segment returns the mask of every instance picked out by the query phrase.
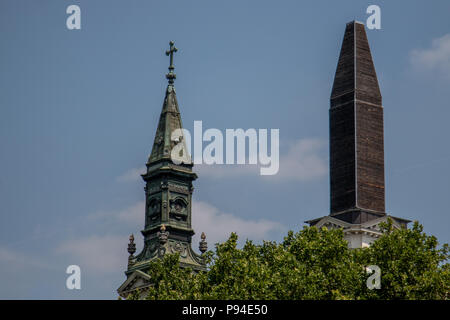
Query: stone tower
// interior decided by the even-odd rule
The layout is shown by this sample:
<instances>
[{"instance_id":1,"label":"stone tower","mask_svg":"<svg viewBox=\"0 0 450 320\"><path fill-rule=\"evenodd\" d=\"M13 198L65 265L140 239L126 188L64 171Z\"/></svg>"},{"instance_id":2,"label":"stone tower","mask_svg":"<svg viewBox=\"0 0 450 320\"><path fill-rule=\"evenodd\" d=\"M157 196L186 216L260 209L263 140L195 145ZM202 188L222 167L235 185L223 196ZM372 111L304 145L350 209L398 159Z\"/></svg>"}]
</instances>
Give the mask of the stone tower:
<instances>
[{"instance_id":1,"label":"stone tower","mask_svg":"<svg viewBox=\"0 0 450 320\"><path fill-rule=\"evenodd\" d=\"M126 273L127 279L117 291L123 298L138 288L145 293L145 288L151 285L151 280L146 272L152 260L163 257L166 253L179 253L181 267L189 267L195 271L205 270L206 266L202 256L197 254L192 250L191 242L194 231L191 224L192 212L191 206L192 202L193 182L198 176L192 171L193 165L187 150L182 130L183 128L174 83L176 76L174 72L173 55L178 50L171 41L170 48L166 53L170 58L169 72L166 76L168 84L151 153L146 164L146 173L141 176L146 183L145 188L146 205L145 210L145 226L142 232L144 239L144 247L141 253L134 256L135 251L134 236L130 236L128 267ZM200 251L204 253L207 249L204 233L200 245Z\"/></svg>"},{"instance_id":2,"label":"stone tower","mask_svg":"<svg viewBox=\"0 0 450 320\"><path fill-rule=\"evenodd\" d=\"M310 225L334 227L340 227L344 229L345 236L351 247L360 247L367 246L381 235L378 227L379 223L386 220L388 216L385 211L384 143L383 113L382 98L364 24L354 21L347 24L345 31L333 85L330 101L329 119L330 137L330 215L325 217L307 221ZM404 219L391 217L396 227L405 227L409 221Z\"/></svg>"}]
</instances>

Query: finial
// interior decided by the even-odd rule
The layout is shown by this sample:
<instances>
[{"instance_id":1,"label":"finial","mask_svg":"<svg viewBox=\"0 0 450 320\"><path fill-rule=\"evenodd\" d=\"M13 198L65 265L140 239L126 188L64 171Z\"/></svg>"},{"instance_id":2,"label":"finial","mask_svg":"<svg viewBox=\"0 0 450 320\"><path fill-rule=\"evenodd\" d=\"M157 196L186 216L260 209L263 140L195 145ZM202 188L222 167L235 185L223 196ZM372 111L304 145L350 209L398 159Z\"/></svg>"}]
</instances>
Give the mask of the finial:
<instances>
[{"instance_id":1,"label":"finial","mask_svg":"<svg viewBox=\"0 0 450 320\"><path fill-rule=\"evenodd\" d=\"M199 243L199 249L202 254L203 254L207 251L207 247L206 236L204 232L202 232L201 237L201 241Z\"/></svg>"},{"instance_id":2,"label":"finial","mask_svg":"<svg viewBox=\"0 0 450 320\"><path fill-rule=\"evenodd\" d=\"M163 245L167 242L169 234L169 233L170 232L166 231L166 228L164 224L160 226L160 231L157 232L157 236L161 245Z\"/></svg>"},{"instance_id":3,"label":"finial","mask_svg":"<svg viewBox=\"0 0 450 320\"><path fill-rule=\"evenodd\" d=\"M136 251L136 244L134 242L134 236L132 233L129 238L128 251L128 252L130 255L131 258Z\"/></svg>"},{"instance_id":4,"label":"finial","mask_svg":"<svg viewBox=\"0 0 450 320\"><path fill-rule=\"evenodd\" d=\"M168 68L170 73L166 74L166 77L169 81L169 85L172 86L176 78L176 74L173 72L174 68L173 61L173 54L179 50L174 46L174 41L170 41L169 46L170 44L170 49L168 50L166 50L166 55L169 56L170 56L170 64Z\"/></svg>"}]
</instances>

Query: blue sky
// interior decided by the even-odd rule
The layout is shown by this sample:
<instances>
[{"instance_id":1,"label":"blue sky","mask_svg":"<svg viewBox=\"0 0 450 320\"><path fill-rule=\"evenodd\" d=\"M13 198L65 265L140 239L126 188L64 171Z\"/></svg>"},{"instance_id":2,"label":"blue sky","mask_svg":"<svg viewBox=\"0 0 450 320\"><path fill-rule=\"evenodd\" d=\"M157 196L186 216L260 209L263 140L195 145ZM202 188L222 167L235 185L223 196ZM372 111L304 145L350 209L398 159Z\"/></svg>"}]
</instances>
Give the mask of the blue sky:
<instances>
[{"instance_id":1,"label":"blue sky","mask_svg":"<svg viewBox=\"0 0 450 320\"><path fill-rule=\"evenodd\" d=\"M449 242L450 150L450 90L450 2L443 1L341 1L55 1L0 1L0 172L0 298L116 299L116 290L123 281L127 258L126 249L128 234L135 233L139 251L142 245L144 186L138 175L150 152L163 99L168 60L164 53L172 39L179 49L175 58L176 88L184 126L192 131L194 120L202 120L204 128L280 128L281 164L279 176L263 177L251 170L198 169L199 179L195 182L194 227L198 234L206 231L210 246L236 230L242 238L280 240L288 229L301 229L305 220L329 214L328 135L329 97L345 25L350 20L367 21L366 8L372 3L381 7L381 30L367 30L383 98L385 122L386 207L389 214L422 222L426 232L435 235L441 243ZM82 290L67 290L65 269L72 264L80 265L82 272ZM66 7L75 3L81 7L82 30L66 29ZM197 249L198 237L192 245Z\"/></svg>"}]
</instances>

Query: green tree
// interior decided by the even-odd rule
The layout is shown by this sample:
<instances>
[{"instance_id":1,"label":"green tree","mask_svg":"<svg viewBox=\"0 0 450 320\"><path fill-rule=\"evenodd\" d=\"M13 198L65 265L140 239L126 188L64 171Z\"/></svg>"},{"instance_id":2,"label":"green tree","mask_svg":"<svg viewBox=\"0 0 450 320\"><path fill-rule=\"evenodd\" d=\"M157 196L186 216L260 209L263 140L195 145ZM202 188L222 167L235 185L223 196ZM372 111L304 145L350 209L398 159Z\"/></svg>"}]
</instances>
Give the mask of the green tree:
<instances>
[{"instance_id":1,"label":"green tree","mask_svg":"<svg viewBox=\"0 0 450 320\"><path fill-rule=\"evenodd\" d=\"M421 225L416 222L411 229L395 229L389 222L382 226L384 234L368 248L349 249L342 230L311 227L306 227L296 233L290 231L282 243L264 241L260 246L248 240L242 248L237 247L238 236L234 232L226 242L217 244L214 252L207 251L208 271L196 273L180 267L178 261L178 255L167 255L163 259L152 262L148 272L155 284L148 290L148 299L297 299L447 299L450 285L450 274L448 245L439 246L436 238L425 234ZM381 289L368 290L366 283L368 276L365 268L369 265L377 265L381 270ZM139 297L135 294L131 299Z\"/></svg>"},{"instance_id":2,"label":"green tree","mask_svg":"<svg viewBox=\"0 0 450 320\"><path fill-rule=\"evenodd\" d=\"M450 272L448 261L449 255L448 244L444 244L440 249L436 237L426 235L423 231L423 226L416 221L411 229L394 229L390 219L387 224L382 225L383 236L372 244L371 247L356 251L356 259L362 265L378 265L381 270L381 290L369 290L364 285L360 296L365 298L388 299L447 299L450 287Z\"/></svg>"}]
</instances>

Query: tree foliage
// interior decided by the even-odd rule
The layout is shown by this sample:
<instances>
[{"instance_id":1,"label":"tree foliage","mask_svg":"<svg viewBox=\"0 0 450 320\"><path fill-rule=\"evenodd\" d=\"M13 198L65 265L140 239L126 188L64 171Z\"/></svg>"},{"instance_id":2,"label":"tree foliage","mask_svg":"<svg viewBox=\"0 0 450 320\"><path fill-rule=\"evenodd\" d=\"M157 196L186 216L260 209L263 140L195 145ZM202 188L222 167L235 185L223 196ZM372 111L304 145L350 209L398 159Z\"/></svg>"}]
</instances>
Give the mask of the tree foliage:
<instances>
[{"instance_id":1,"label":"tree foliage","mask_svg":"<svg viewBox=\"0 0 450 320\"><path fill-rule=\"evenodd\" d=\"M368 248L349 249L341 229L329 230L325 228L307 227L296 233L290 231L281 243L264 241L261 245L248 240L242 248L237 247L238 236L233 232L227 242L216 244L215 251L205 252L205 258L208 262L208 271L196 273L189 269L179 267L178 255L167 255L163 259L154 261L148 271L155 284L146 293L148 299L279 299L287 300L296 299L447 299L450 285L450 274L448 245L439 246L437 239L424 233L422 226L416 222L411 229L393 229L391 221L382 226L384 234ZM369 275L366 270L367 265L377 265L381 270L381 288L370 290L365 283ZM139 297L136 293L131 299Z\"/></svg>"},{"instance_id":2,"label":"tree foliage","mask_svg":"<svg viewBox=\"0 0 450 320\"><path fill-rule=\"evenodd\" d=\"M450 287L450 266L448 262L449 254L448 244L444 244L440 249L436 237L426 235L423 231L423 226L416 221L411 229L394 229L390 220L382 226L383 236L373 243L371 247L358 251L355 255L358 262L363 265L376 265L380 267L382 273L380 290L364 290L363 296L368 298L385 299L448 299Z\"/></svg>"}]
</instances>

